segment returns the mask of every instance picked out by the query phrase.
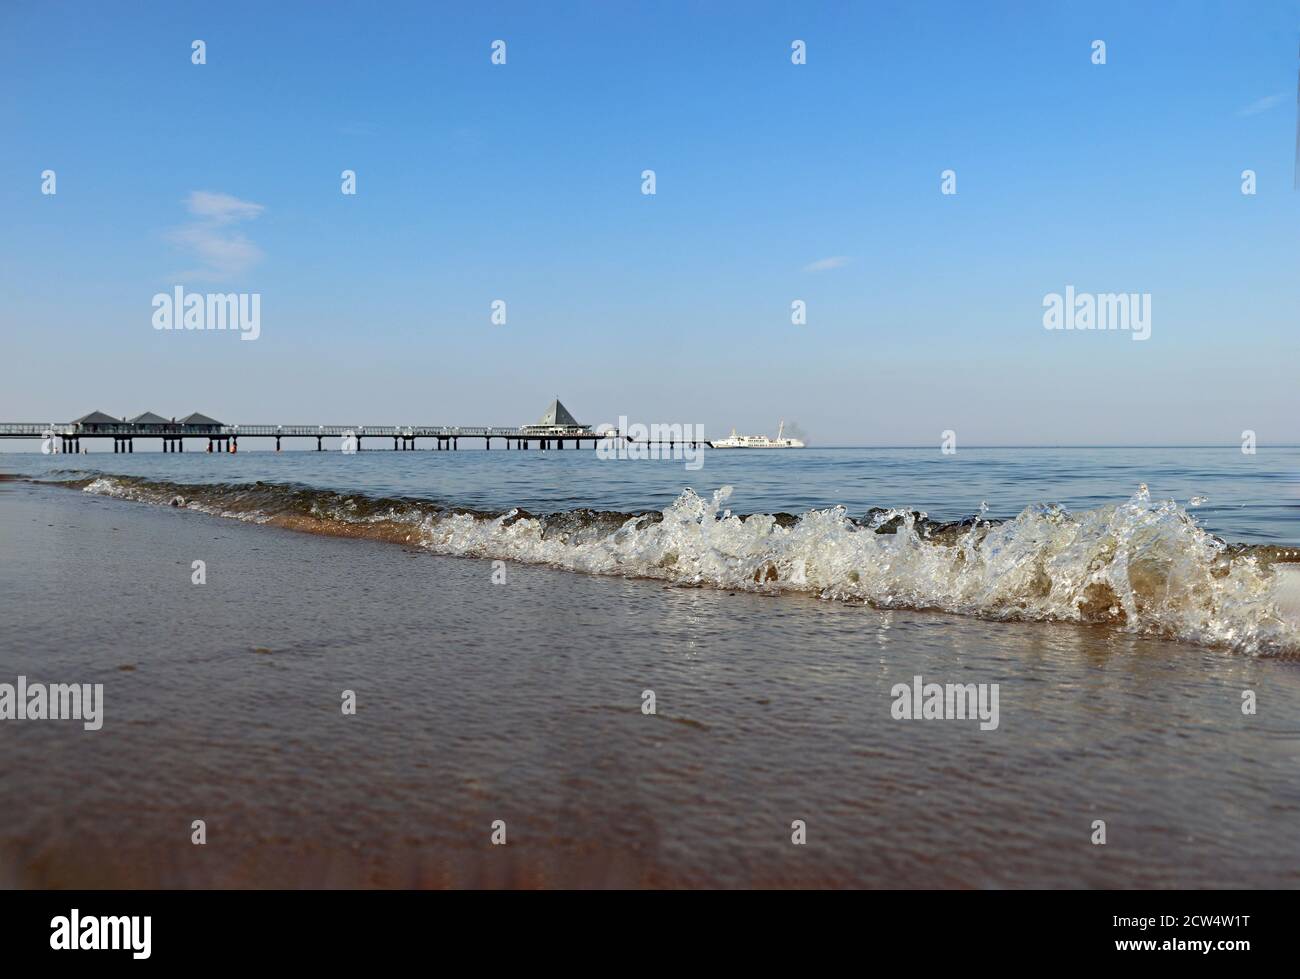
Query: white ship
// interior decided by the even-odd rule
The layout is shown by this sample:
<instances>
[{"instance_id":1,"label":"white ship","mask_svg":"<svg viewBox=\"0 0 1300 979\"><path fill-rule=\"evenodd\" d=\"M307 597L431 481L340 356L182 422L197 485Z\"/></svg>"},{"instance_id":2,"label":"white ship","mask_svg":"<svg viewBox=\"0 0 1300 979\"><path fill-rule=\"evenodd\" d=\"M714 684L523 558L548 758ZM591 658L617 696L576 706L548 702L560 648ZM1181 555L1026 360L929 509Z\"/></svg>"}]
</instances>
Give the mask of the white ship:
<instances>
[{"instance_id":1,"label":"white ship","mask_svg":"<svg viewBox=\"0 0 1300 979\"><path fill-rule=\"evenodd\" d=\"M805 443L798 439L783 437L784 421L781 421L776 439L771 439L764 435L737 435L734 427L729 437L711 442L712 448L743 448L766 449L805 448Z\"/></svg>"}]
</instances>

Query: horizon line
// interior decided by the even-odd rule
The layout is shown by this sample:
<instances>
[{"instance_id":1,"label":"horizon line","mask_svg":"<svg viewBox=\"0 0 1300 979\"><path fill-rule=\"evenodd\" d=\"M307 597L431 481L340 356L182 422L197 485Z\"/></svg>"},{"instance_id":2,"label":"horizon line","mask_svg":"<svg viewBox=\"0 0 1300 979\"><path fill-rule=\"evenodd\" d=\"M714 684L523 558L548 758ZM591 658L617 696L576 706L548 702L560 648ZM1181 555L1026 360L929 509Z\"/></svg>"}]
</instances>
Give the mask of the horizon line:
<instances>
[{"instance_id":1,"label":"horizon line","mask_svg":"<svg viewBox=\"0 0 1300 979\"><path fill-rule=\"evenodd\" d=\"M1108 444L1061 443L1051 444L994 444L961 446L958 451L977 449L1203 449L1240 448L1240 441L1220 443L1154 443ZM803 447L809 449L861 450L920 450L931 451L942 446L930 444L883 444L871 445L829 444L819 445L813 444ZM1300 449L1300 443L1257 443L1256 448ZM43 454L38 451L10 450L0 447L0 454ZM250 447L243 452L270 452L275 455L276 450ZM17 438L9 441L16 442L39 442L41 438L34 436L29 439ZM315 450L285 448L280 452L295 451L311 451ZM314 436L282 436L286 438L308 438ZM250 439L271 436L248 435ZM734 450L741 453L754 450ZM117 454L106 450L104 454ZM161 451L145 449L144 452ZM799 450L781 449L788 452ZM471 449L467 451L487 451ZM366 451L386 451L379 449Z\"/></svg>"}]
</instances>

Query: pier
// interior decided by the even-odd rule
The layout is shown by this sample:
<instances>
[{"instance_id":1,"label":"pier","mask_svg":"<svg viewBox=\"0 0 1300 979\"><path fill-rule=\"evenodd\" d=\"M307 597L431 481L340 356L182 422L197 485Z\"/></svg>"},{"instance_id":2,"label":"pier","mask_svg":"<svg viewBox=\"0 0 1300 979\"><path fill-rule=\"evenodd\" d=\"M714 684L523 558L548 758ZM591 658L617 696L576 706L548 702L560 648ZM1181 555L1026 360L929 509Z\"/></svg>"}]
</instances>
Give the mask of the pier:
<instances>
[{"instance_id":1,"label":"pier","mask_svg":"<svg viewBox=\"0 0 1300 979\"><path fill-rule=\"evenodd\" d=\"M276 451L281 451L283 438L315 440L316 451L323 451L325 438L355 439L355 449L361 451L365 441L392 440L393 451L416 451L420 439L434 442L426 448L431 451L457 451L460 439L483 440L483 449L492 450L494 439L506 450L564 450L568 442L573 449L595 448L602 442L614 440L633 441L629 436L618 432L598 431L577 422L556 398L538 423L513 427L422 425L399 426L365 425L279 425L267 424L229 425L197 412L171 421L149 411L132 419L118 419L97 410L67 423L0 423L0 438L56 440L54 451L80 454L83 440L113 440L114 452L132 453L137 440L160 440L163 452L186 452L186 440L207 452L238 452L240 438L273 439ZM684 439L680 445L694 447L710 443ZM676 442L661 442L671 447Z\"/></svg>"}]
</instances>

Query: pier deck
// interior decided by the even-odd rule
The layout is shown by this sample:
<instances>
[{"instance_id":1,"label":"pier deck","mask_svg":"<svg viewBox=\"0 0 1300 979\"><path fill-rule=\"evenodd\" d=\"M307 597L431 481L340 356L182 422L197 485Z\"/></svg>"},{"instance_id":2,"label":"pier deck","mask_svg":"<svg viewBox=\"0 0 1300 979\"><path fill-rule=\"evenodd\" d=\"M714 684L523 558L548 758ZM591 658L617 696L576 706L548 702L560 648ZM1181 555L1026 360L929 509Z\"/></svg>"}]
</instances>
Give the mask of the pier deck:
<instances>
[{"instance_id":1,"label":"pier deck","mask_svg":"<svg viewBox=\"0 0 1300 979\"><path fill-rule=\"evenodd\" d=\"M491 449L492 439L503 440L506 449L563 449L568 441L577 449L588 443L593 448L605 440L634 441L621 433L528 426L512 427L470 426L281 425L246 425L118 422L64 423L0 423L0 439L57 439L60 451L78 453L81 439L114 439L114 451L132 452L136 439L161 439L164 451L184 451L185 440L207 440L207 451L237 451L239 438L273 438L278 452L283 438L315 438L317 451L323 450L323 439L355 437L357 450L361 448L365 439L392 438L394 450L416 450L418 439L434 439L433 450L456 450L461 438L484 439L484 448ZM709 446L708 442L687 439L654 443L668 445Z\"/></svg>"}]
</instances>

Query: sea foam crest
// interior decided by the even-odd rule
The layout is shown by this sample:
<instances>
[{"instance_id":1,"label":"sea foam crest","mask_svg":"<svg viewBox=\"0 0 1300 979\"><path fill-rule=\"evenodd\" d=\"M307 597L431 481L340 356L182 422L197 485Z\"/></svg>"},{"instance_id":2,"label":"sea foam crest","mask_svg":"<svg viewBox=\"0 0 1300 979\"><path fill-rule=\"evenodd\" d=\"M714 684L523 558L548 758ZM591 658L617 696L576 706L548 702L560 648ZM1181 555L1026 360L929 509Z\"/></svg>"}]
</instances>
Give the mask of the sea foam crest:
<instances>
[{"instance_id":1,"label":"sea foam crest","mask_svg":"<svg viewBox=\"0 0 1300 979\"><path fill-rule=\"evenodd\" d=\"M547 534L544 520L507 514L489 521L467 515L425 517L418 536L424 546L438 553L513 559L590 573L651 577L686 584L750 590L793 590L888 608L933 609L993 618L1105 623L1128 630L1255 652L1300 650L1300 631L1282 618L1272 592L1275 579L1250 558L1223 561L1225 545L1204 530L1174 501L1153 503L1144 489L1126 502L1072 514L1058 506L1034 505L1002 524L977 523L950 545L927 539L910 510L887 510L876 523L901 522L892 535L851 521L843 507L809 511L788 528L769 515L735 516L719 511L732 492L725 486L707 500L687 489L656 523L633 517L612 534L588 542Z\"/></svg>"},{"instance_id":2,"label":"sea foam crest","mask_svg":"<svg viewBox=\"0 0 1300 979\"><path fill-rule=\"evenodd\" d=\"M1264 654L1300 654L1300 624L1280 611L1280 578L1249 554L1233 554L1174 501L1152 501L1145 485L1129 500L1071 514L1061 506L1034 504L1002 524L977 519L958 533L936 538L924 516L903 508L879 512L870 523L855 522L843 507L809 511L791 522L764 513L739 517L724 508L733 491L727 485L705 498L688 489L660 515L568 514L539 517L513 510L499 515L460 512L415 501L380 501L266 485L213 487L154 484L129 478L94 478L85 491L316 532L390 540L445 554L539 563L583 573L654 578L679 584L759 591L796 591L884 608L931 609L990 618L1099 623L1129 631Z\"/></svg>"}]
</instances>

